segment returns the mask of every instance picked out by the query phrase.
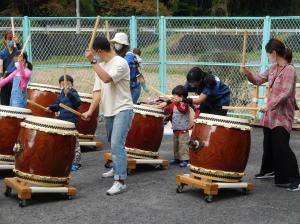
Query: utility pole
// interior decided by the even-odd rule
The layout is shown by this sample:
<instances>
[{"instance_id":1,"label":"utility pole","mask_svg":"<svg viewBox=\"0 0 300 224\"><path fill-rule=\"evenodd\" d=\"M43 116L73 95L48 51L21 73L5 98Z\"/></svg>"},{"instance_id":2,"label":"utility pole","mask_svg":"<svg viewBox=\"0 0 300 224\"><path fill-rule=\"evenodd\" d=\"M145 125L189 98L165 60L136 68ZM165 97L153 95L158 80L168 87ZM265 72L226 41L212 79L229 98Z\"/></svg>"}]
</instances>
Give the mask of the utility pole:
<instances>
[{"instance_id":1,"label":"utility pole","mask_svg":"<svg viewBox=\"0 0 300 224\"><path fill-rule=\"evenodd\" d=\"M80 15L80 0L76 0L76 10L77 24L76 23L77 33L81 32L80 31L80 17L79 19Z\"/></svg>"}]
</instances>

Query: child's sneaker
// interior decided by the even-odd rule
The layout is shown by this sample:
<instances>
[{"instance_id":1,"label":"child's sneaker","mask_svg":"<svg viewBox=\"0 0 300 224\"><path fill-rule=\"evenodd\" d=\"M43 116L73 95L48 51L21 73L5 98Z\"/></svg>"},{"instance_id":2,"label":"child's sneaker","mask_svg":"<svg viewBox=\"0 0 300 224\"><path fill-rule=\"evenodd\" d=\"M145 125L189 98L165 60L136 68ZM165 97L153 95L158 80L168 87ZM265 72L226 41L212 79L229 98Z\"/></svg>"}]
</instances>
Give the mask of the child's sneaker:
<instances>
[{"instance_id":1,"label":"child's sneaker","mask_svg":"<svg viewBox=\"0 0 300 224\"><path fill-rule=\"evenodd\" d=\"M77 164L73 164L71 170L72 172L76 172L79 168Z\"/></svg>"},{"instance_id":2,"label":"child's sneaker","mask_svg":"<svg viewBox=\"0 0 300 224\"><path fill-rule=\"evenodd\" d=\"M180 167L187 167L188 163L188 161L184 160L183 162L182 160L179 164Z\"/></svg>"},{"instance_id":3,"label":"child's sneaker","mask_svg":"<svg viewBox=\"0 0 300 224\"><path fill-rule=\"evenodd\" d=\"M174 159L170 160L170 165L177 165L181 162L177 159Z\"/></svg>"}]
</instances>

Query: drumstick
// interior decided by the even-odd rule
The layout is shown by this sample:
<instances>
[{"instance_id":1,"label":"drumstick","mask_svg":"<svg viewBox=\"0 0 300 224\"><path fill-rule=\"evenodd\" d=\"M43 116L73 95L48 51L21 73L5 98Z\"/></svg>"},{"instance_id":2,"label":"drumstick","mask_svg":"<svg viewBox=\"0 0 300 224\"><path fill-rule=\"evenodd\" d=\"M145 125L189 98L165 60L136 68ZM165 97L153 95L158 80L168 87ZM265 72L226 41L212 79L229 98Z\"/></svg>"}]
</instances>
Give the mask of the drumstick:
<instances>
[{"instance_id":1,"label":"drumstick","mask_svg":"<svg viewBox=\"0 0 300 224\"><path fill-rule=\"evenodd\" d=\"M222 109L227 110L248 110L259 111L260 109L261 108L251 107L241 107L227 106L222 106Z\"/></svg>"},{"instance_id":2,"label":"drumstick","mask_svg":"<svg viewBox=\"0 0 300 224\"><path fill-rule=\"evenodd\" d=\"M106 19L105 24L106 36L108 40L110 39L109 28L109 24L107 20Z\"/></svg>"},{"instance_id":3,"label":"drumstick","mask_svg":"<svg viewBox=\"0 0 300 224\"><path fill-rule=\"evenodd\" d=\"M27 39L26 41L27 42L25 42L20 54L21 56L23 54L26 47L29 41L30 37L29 35Z\"/></svg>"},{"instance_id":4,"label":"drumstick","mask_svg":"<svg viewBox=\"0 0 300 224\"><path fill-rule=\"evenodd\" d=\"M27 100L28 103L39 108L48 112L52 112L53 111L49 110L45 107L39 104L34 102L35 101Z\"/></svg>"},{"instance_id":5,"label":"drumstick","mask_svg":"<svg viewBox=\"0 0 300 224\"><path fill-rule=\"evenodd\" d=\"M91 39L89 45L88 49L91 50L92 50L92 48L94 41L96 37L97 28L98 28L100 20L100 16L98 16L97 15L95 24Z\"/></svg>"},{"instance_id":6,"label":"drumstick","mask_svg":"<svg viewBox=\"0 0 300 224\"><path fill-rule=\"evenodd\" d=\"M243 44L242 59L242 66L245 66L246 62L246 53L247 47L248 37L248 33L246 30L244 33Z\"/></svg>"},{"instance_id":7,"label":"drumstick","mask_svg":"<svg viewBox=\"0 0 300 224\"><path fill-rule=\"evenodd\" d=\"M148 85L150 88L151 89L157 93L162 96L165 96L165 94L164 94L155 88L150 85Z\"/></svg>"},{"instance_id":8,"label":"drumstick","mask_svg":"<svg viewBox=\"0 0 300 224\"><path fill-rule=\"evenodd\" d=\"M83 116L81 115L83 114L75 110L70 107L69 107L64 104L60 103L59 106L64 109L79 116Z\"/></svg>"},{"instance_id":9,"label":"drumstick","mask_svg":"<svg viewBox=\"0 0 300 224\"><path fill-rule=\"evenodd\" d=\"M15 33L14 20L12 16L11 18L11 22L12 30L13 38L15 38ZM16 47L16 43L14 40L14 47Z\"/></svg>"},{"instance_id":10,"label":"drumstick","mask_svg":"<svg viewBox=\"0 0 300 224\"><path fill-rule=\"evenodd\" d=\"M64 66L64 88L66 91L67 87L67 83L66 70L66 66Z\"/></svg>"}]
</instances>

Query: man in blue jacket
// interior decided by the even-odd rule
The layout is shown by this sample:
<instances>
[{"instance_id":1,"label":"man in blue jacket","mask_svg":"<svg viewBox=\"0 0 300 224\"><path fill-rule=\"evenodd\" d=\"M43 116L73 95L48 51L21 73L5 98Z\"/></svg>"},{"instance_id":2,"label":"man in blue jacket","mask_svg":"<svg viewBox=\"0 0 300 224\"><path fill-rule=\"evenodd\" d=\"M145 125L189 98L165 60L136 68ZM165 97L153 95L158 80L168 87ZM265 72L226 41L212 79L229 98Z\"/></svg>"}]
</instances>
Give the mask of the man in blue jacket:
<instances>
[{"instance_id":1,"label":"man in blue jacket","mask_svg":"<svg viewBox=\"0 0 300 224\"><path fill-rule=\"evenodd\" d=\"M3 42L5 46L5 50L4 48L0 53L0 79L6 77L16 69L15 64L14 58L19 54L19 50L21 46L16 42L15 38L11 32L5 32L4 36L4 40ZM1 88L1 92L0 96L1 100L1 104L9 106L10 102L11 93L12 87L12 83L9 83L5 85L5 86Z\"/></svg>"}]
</instances>

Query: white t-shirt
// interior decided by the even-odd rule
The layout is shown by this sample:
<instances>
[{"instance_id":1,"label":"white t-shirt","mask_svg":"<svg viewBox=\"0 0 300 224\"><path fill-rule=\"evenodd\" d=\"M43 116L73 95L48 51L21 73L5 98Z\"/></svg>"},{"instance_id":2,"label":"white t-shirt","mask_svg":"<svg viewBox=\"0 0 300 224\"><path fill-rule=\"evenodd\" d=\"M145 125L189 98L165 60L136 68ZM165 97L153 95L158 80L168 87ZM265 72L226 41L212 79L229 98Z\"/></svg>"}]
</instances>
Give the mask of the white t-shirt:
<instances>
[{"instance_id":1,"label":"white t-shirt","mask_svg":"<svg viewBox=\"0 0 300 224\"><path fill-rule=\"evenodd\" d=\"M126 110L133 109L133 105L132 98L130 90L130 70L127 61L123 58L119 56L116 56L106 63L102 62L98 64L111 76L113 81L109 83L105 83L99 78L97 74L95 74L95 82L93 91L97 91L101 90L101 102L104 114L105 117L109 117L114 116L120 112Z\"/></svg>"}]
</instances>

